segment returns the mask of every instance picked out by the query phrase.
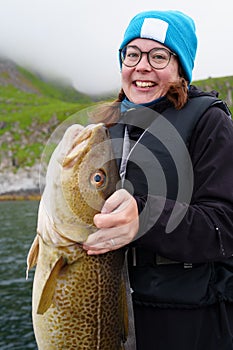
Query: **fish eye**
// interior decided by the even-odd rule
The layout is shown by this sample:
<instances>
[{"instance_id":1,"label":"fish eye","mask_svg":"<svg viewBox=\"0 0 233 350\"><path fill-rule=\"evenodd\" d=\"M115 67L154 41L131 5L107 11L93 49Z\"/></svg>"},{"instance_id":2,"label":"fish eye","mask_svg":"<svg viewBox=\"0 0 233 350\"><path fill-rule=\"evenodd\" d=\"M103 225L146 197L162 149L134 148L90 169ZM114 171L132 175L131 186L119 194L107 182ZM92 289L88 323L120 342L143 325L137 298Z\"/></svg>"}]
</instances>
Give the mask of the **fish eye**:
<instances>
[{"instance_id":1,"label":"fish eye","mask_svg":"<svg viewBox=\"0 0 233 350\"><path fill-rule=\"evenodd\" d=\"M90 180L91 185L95 187L97 189L102 188L106 181L106 175L103 170L98 170L96 171L91 175Z\"/></svg>"}]
</instances>

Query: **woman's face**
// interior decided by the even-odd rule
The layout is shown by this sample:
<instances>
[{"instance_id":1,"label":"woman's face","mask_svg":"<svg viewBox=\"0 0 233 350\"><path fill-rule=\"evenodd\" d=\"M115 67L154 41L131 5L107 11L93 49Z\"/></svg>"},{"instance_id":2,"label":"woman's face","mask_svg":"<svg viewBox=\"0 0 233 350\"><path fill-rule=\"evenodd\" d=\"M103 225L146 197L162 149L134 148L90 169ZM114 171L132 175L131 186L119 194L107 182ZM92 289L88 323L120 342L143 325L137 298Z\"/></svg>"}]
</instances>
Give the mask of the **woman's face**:
<instances>
[{"instance_id":1,"label":"woman's face","mask_svg":"<svg viewBox=\"0 0 233 350\"><path fill-rule=\"evenodd\" d=\"M169 88L169 84L175 82L179 80L178 65L178 61L176 57L172 55L168 65L163 69L157 70L150 65L147 58L147 54L143 54L141 60L136 66L132 67L128 67L122 64L122 72L121 76L122 80L122 87L127 98L132 102L137 104L141 104L150 102L165 95ZM147 52L154 48L166 48L165 46L153 40L137 38L130 42L128 45L134 45L138 47L142 52Z\"/></svg>"}]
</instances>

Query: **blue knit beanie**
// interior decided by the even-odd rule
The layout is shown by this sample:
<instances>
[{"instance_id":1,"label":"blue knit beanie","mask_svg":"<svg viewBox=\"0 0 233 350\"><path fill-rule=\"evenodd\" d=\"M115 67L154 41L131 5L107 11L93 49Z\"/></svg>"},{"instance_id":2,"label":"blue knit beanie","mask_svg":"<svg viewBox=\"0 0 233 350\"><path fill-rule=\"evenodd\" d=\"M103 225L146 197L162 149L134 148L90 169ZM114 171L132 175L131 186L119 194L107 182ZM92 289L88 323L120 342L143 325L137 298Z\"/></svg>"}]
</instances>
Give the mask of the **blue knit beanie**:
<instances>
[{"instance_id":1,"label":"blue knit beanie","mask_svg":"<svg viewBox=\"0 0 233 350\"><path fill-rule=\"evenodd\" d=\"M192 77L192 71L193 69L197 46L197 40L194 21L187 15L179 11L171 10L167 11L148 11L137 14L130 22L125 32L122 44L121 43L120 50L131 41L137 38L143 38L155 40L161 43L178 55L182 67L186 75L187 80L191 83Z\"/></svg>"}]
</instances>

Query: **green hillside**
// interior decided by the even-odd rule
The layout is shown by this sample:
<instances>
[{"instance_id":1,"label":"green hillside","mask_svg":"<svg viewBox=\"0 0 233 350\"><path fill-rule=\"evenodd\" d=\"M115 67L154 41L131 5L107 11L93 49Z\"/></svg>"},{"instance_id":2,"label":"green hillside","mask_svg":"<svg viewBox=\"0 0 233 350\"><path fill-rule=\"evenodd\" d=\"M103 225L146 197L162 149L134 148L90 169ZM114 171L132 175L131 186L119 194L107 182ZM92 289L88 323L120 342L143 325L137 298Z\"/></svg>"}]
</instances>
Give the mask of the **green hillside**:
<instances>
[{"instance_id":1,"label":"green hillside","mask_svg":"<svg viewBox=\"0 0 233 350\"><path fill-rule=\"evenodd\" d=\"M0 61L0 145L1 149L0 158L0 169L8 168L12 166L16 168L33 165L40 156L46 141L57 126L64 120L75 113L91 105L93 102L90 97L80 93L71 87L56 83L52 83L46 82L26 70L16 66L10 62L4 62ZM81 120L76 122L82 123L86 120Z\"/></svg>"},{"instance_id":2,"label":"green hillside","mask_svg":"<svg viewBox=\"0 0 233 350\"><path fill-rule=\"evenodd\" d=\"M231 110L232 114L233 112L233 76L229 76L225 77L215 78L210 78L203 80L196 81L192 84L194 84L199 87L203 90L208 91L214 90L218 92L219 94L219 98L227 102L228 105Z\"/></svg>"},{"instance_id":3,"label":"green hillside","mask_svg":"<svg viewBox=\"0 0 233 350\"><path fill-rule=\"evenodd\" d=\"M0 171L6 169L16 170L23 167L30 166L38 162L46 142L53 131L60 123L75 113L86 108L95 102L88 96L80 93L71 87L57 82L46 82L36 75L31 73L9 61L0 60L0 145L1 149L0 156ZM220 78L212 78L194 83L205 90L216 90L220 92L220 98L227 101L232 111L232 98L233 76ZM84 116L75 122L85 123Z\"/></svg>"}]
</instances>

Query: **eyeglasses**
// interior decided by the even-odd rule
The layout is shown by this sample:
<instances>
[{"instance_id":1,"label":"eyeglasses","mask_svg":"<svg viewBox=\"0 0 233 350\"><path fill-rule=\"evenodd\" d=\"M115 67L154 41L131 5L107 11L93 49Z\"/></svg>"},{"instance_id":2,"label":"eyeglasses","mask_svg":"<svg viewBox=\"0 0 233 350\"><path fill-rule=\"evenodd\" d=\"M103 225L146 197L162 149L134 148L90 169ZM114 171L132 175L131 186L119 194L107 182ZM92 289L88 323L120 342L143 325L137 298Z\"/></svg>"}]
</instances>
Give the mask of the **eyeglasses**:
<instances>
[{"instance_id":1,"label":"eyeglasses","mask_svg":"<svg viewBox=\"0 0 233 350\"><path fill-rule=\"evenodd\" d=\"M160 70L158 69L163 69L167 67L170 61L172 55L173 56L177 56L176 54L170 51L165 48L154 48L147 52L144 52L140 50L137 46L131 46L129 45L120 50L120 54L121 60L124 65L128 67L133 67L137 65L140 61L144 53L145 55L146 53L149 64L154 68Z\"/></svg>"}]
</instances>

